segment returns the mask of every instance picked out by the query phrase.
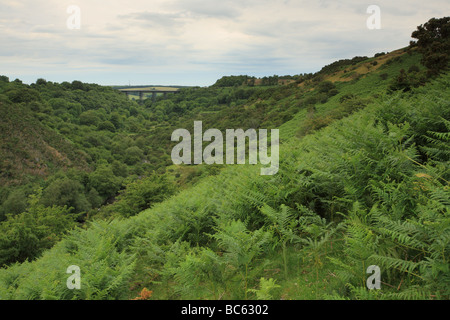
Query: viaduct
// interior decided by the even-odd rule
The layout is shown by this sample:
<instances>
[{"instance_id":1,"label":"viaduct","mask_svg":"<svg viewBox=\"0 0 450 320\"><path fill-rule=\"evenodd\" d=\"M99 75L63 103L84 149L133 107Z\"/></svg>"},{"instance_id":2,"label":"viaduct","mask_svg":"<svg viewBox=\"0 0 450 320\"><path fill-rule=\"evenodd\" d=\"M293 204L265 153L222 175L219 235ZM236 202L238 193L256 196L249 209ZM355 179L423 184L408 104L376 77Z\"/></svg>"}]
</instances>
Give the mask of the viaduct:
<instances>
[{"instance_id":1,"label":"viaduct","mask_svg":"<svg viewBox=\"0 0 450 320\"><path fill-rule=\"evenodd\" d=\"M150 87L146 88L134 88L118 89L119 91L124 92L127 96L127 98L129 94L138 94L141 101L144 97L145 92L146 93L152 93L152 97L153 101L155 100L158 93L163 93L164 97L169 93L176 93L180 90L178 88L168 87Z\"/></svg>"}]
</instances>

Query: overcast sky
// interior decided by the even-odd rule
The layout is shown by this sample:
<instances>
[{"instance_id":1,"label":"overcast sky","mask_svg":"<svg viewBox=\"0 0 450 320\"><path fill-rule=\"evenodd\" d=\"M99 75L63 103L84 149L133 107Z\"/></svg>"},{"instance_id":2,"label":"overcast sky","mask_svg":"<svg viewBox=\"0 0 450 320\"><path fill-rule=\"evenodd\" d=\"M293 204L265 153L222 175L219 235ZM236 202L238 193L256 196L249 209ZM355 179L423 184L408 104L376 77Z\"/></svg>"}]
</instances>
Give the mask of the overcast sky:
<instances>
[{"instance_id":1,"label":"overcast sky","mask_svg":"<svg viewBox=\"0 0 450 320\"><path fill-rule=\"evenodd\" d=\"M350 0L338 1L324 0L314 1L292 0L93 0L0 0L0 75L6 75L12 80L18 78L29 84L41 78L56 82L79 80L90 83L126 85L158 84L165 85L191 85L208 86L224 75L248 74L253 76L280 75L316 72L323 66L337 60L359 56L372 56L377 52L394 50L408 45L412 31L433 17L449 16L450 2L446 0L381 0L373 1ZM368 29L366 21L372 15L366 11L369 5L378 5L381 11L381 29ZM68 29L67 21L74 23L73 15L66 10L71 4L80 7L80 29Z\"/></svg>"}]
</instances>

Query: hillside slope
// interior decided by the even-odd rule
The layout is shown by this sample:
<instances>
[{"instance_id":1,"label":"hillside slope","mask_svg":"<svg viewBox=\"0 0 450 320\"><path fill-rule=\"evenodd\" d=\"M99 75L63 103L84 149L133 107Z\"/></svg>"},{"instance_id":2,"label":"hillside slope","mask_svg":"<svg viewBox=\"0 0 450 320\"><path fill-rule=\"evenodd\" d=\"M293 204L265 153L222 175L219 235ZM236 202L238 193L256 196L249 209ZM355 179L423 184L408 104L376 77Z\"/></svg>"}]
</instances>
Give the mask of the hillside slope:
<instances>
[{"instance_id":1,"label":"hillside slope","mask_svg":"<svg viewBox=\"0 0 450 320\"><path fill-rule=\"evenodd\" d=\"M13 105L9 103L0 102L0 112L2 115L2 120L0 123L0 138L2 142L0 146L1 159L0 168L0 184L5 185L16 185L28 180L36 176L47 177L52 169L59 168L76 166L82 168L86 166L86 161L82 154L77 153L72 144L61 136L56 134L41 124L33 115L30 110L19 104Z\"/></svg>"}]
</instances>

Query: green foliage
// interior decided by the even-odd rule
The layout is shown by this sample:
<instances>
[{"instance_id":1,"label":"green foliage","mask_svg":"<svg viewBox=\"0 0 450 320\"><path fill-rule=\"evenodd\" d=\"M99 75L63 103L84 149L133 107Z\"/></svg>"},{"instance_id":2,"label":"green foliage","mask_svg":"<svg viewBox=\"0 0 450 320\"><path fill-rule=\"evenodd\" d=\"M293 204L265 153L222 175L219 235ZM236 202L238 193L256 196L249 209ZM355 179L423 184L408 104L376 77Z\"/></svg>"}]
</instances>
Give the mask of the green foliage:
<instances>
[{"instance_id":1,"label":"green foliage","mask_svg":"<svg viewBox=\"0 0 450 320\"><path fill-rule=\"evenodd\" d=\"M358 56L353 57L355 58L349 59L344 59L337 61L334 62L328 65L323 67L320 71L319 74L326 74L324 73L330 74L337 71L341 70L344 67L351 66L359 63L369 58L365 56L362 57Z\"/></svg>"},{"instance_id":2,"label":"green foliage","mask_svg":"<svg viewBox=\"0 0 450 320\"><path fill-rule=\"evenodd\" d=\"M0 193L1 207L17 211L0 224L0 258L10 265L0 270L0 297L7 299L130 299L143 287L150 288L156 299L448 299L450 284L448 261L450 245L448 138L449 126L449 76L445 73L439 78L420 82L423 72L415 67L421 57L413 50L382 65L382 74L396 82L399 91L381 78L379 72L370 72L351 82L328 82L323 80L346 67L356 68L367 58L358 57L327 66L320 73L293 77L295 84L274 86L277 76L260 79L267 87L259 86L246 78L224 78L210 88L182 88L178 94L137 103L128 101L112 89L79 82L56 84L44 80L28 87L18 81L0 80L2 99L0 105L5 114L0 133L9 148L3 148L2 177L7 180L16 159L34 159L19 149L6 153L21 141L15 123L25 123L37 133L48 132L61 134L86 162L86 168L69 168L76 157L67 152L66 166L48 163L53 166L49 179L36 181L44 187L42 195L24 209L11 206L14 198L20 204L28 189L2 187ZM260 176L259 165L212 167L206 165L170 167L170 135L174 128L192 129L193 119L202 120L205 128L280 128L280 169L275 176ZM12 103L7 93L24 87L38 91L40 98L29 102ZM81 290L67 290L65 268L77 264L81 270ZM93 206L82 228L69 231L76 224L69 208L52 206L55 202L85 210ZM371 264L381 267L382 290L368 290L366 270ZM34 261L13 264L28 259Z\"/></svg>"},{"instance_id":3,"label":"green foliage","mask_svg":"<svg viewBox=\"0 0 450 320\"><path fill-rule=\"evenodd\" d=\"M450 51L450 17L445 17L441 18L432 18L424 24L417 27L417 30L410 35L418 41L411 41L410 46L413 47L417 47L419 51L423 54L422 60L422 64L428 68L430 75L435 75L440 73L447 69L449 58L448 52Z\"/></svg>"},{"instance_id":4,"label":"green foliage","mask_svg":"<svg viewBox=\"0 0 450 320\"><path fill-rule=\"evenodd\" d=\"M16 264L2 270L0 277L0 294L4 300L13 298L27 300L34 299L55 300L126 299L128 291L127 284L135 267L135 257L125 252L123 248L130 233L136 231L123 224L102 222L92 224L88 231L77 229L71 232L70 236L63 242L58 243L51 252L44 253L43 258L32 263ZM69 276L66 272L67 268L72 265L80 267L81 277L81 288L77 290L69 290L65 284Z\"/></svg>"},{"instance_id":5,"label":"green foliage","mask_svg":"<svg viewBox=\"0 0 450 320\"><path fill-rule=\"evenodd\" d=\"M410 68L407 74L404 69L401 69L399 74L391 83L389 87L390 90L394 91L398 90L407 91L414 87L418 87L425 84L426 80L426 75L423 73L418 73L415 68Z\"/></svg>"},{"instance_id":6,"label":"green foliage","mask_svg":"<svg viewBox=\"0 0 450 320\"><path fill-rule=\"evenodd\" d=\"M64 234L75 226L74 218L67 207L59 207L55 206L49 207L45 207L39 203L40 194L30 196L30 207L25 211L17 215L8 214L6 220L0 223L0 265L9 264L15 262L22 262L28 259L32 260L37 257L45 250L50 248L61 239Z\"/></svg>"},{"instance_id":7,"label":"green foliage","mask_svg":"<svg viewBox=\"0 0 450 320\"><path fill-rule=\"evenodd\" d=\"M330 81L322 81L318 86L318 90L319 92L328 93L330 90L335 89L335 84Z\"/></svg>"},{"instance_id":8,"label":"green foliage","mask_svg":"<svg viewBox=\"0 0 450 320\"><path fill-rule=\"evenodd\" d=\"M279 243L282 247L282 251L284 267L284 272L286 279L288 276L287 255L286 248L287 244L291 243L295 240L298 242L299 238L294 231L298 223L299 222L293 219L291 209L283 204L278 212L266 204L265 206L261 208L261 212L268 217L269 221L272 223L270 227L279 238Z\"/></svg>"},{"instance_id":9,"label":"green foliage","mask_svg":"<svg viewBox=\"0 0 450 320\"><path fill-rule=\"evenodd\" d=\"M273 278L267 279L266 280L263 276L260 280L260 288L258 289L249 289L249 292L253 292L256 294L257 300L272 300L273 298L272 293L271 295L272 290L277 289L275 288L279 288L282 286L277 285L275 280Z\"/></svg>"},{"instance_id":10,"label":"green foliage","mask_svg":"<svg viewBox=\"0 0 450 320\"><path fill-rule=\"evenodd\" d=\"M301 137L313 131L318 130L329 125L331 123L336 120L338 120L351 114L367 106L369 100L360 98L350 94L342 95L339 100L340 104L333 109L322 113L315 113L316 108L314 106L307 115L306 120L302 123L301 127L297 131L297 136Z\"/></svg>"},{"instance_id":11,"label":"green foliage","mask_svg":"<svg viewBox=\"0 0 450 320\"><path fill-rule=\"evenodd\" d=\"M6 95L8 96L9 100L15 103L28 103L34 101L39 101L40 99L39 93L36 90L17 86L12 86L12 88L6 91Z\"/></svg>"},{"instance_id":12,"label":"green foliage","mask_svg":"<svg viewBox=\"0 0 450 320\"><path fill-rule=\"evenodd\" d=\"M97 126L100 120L100 117L99 117L97 112L93 110L90 110L83 112L79 117L80 124L87 125L92 125Z\"/></svg>"},{"instance_id":13,"label":"green foliage","mask_svg":"<svg viewBox=\"0 0 450 320\"><path fill-rule=\"evenodd\" d=\"M110 121L106 120L101 122L98 127L99 130L106 130L108 131L115 132L116 128L114 124Z\"/></svg>"},{"instance_id":14,"label":"green foliage","mask_svg":"<svg viewBox=\"0 0 450 320\"><path fill-rule=\"evenodd\" d=\"M386 73L382 73L381 75L380 73L380 77L382 80L386 80L387 79L389 75Z\"/></svg>"},{"instance_id":15,"label":"green foliage","mask_svg":"<svg viewBox=\"0 0 450 320\"><path fill-rule=\"evenodd\" d=\"M242 76L225 76L215 82L214 86L221 87L231 87L236 86L234 85L240 86L246 83L246 82L249 77L245 75L240 75Z\"/></svg>"},{"instance_id":16,"label":"green foliage","mask_svg":"<svg viewBox=\"0 0 450 320\"><path fill-rule=\"evenodd\" d=\"M421 148L424 152L432 158L438 161L446 162L450 161L450 121L443 118L440 118L444 124L446 128L446 132L441 132L429 131L425 137L428 143L427 145Z\"/></svg>"},{"instance_id":17,"label":"green foliage","mask_svg":"<svg viewBox=\"0 0 450 320\"><path fill-rule=\"evenodd\" d=\"M154 174L154 175L140 179L127 185L125 189L117 196L116 200L112 205L105 207L103 215L117 213L124 217L129 217L137 214L142 211L151 207L156 203L161 202L176 192L174 184L167 180L167 176L162 176Z\"/></svg>"},{"instance_id":18,"label":"green foliage","mask_svg":"<svg viewBox=\"0 0 450 320\"><path fill-rule=\"evenodd\" d=\"M256 258L261 254L271 241L271 233L262 229L251 232L247 229L244 223L238 220L228 222L220 225L219 226L218 232L212 236L218 241L219 248L223 250L222 259L226 261L227 265L231 267L230 271L239 275L242 280L244 287L244 298L247 299L248 286L249 280L249 274Z\"/></svg>"},{"instance_id":19,"label":"green foliage","mask_svg":"<svg viewBox=\"0 0 450 320\"><path fill-rule=\"evenodd\" d=\"M42 196L41 201L43 205L48 207L53 205L62 206L66 206L69 208L73 208L75 213L85 212L91 210L91 203L87 199L84 192L84 186L80 182L66 178L58 179L54 181L44 189Z\"/></svg>"},{"instance_id":20,"label":"green foliage","mask_svg":"<svg viewBox=\"0 0 450 320\"><path fill-rule=\"evenodd\" d=\"M111 197L116 194L116 192L120 189L121 183L121 179L115 176L112 168L108 165L102 164L93 172L89 176L89 185L93 188L98 191L99 195L105 198Z\"/></svg>"},{"instance_id":21,"label":"green foliage","mask_svg":"<svg viewBox=\"0 0 450 320\"><path fill-rule=\"evenodd\" d=\"M27 197L23 189L16 189L11 191L5 200L0 208L0 221L4 220L7 214L14 214L12 215L18 214L26 210L27 204Z\"/></svg>"},{"instance_id":22,"label":"green foliage","mask_svg":"<svg viewBox=\"0 0 450 320\"><path fill-rule=\"evenodd\" d=\"M143 152L140 148L136 146L134 146L127 148L125 151L125 163L129 165L133 165L142 160L143 156Z\"/></svg>"}]
</instances>

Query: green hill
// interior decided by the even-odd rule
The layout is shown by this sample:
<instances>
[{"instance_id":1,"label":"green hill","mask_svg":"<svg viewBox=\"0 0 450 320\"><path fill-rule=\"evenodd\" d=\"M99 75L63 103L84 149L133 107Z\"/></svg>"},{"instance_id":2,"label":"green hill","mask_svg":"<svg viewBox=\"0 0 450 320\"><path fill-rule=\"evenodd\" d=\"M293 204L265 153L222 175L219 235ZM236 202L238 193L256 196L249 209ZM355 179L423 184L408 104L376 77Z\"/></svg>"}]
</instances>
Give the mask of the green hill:
<instances>
[{"instance_id":1,"label":"green hill","mask_svg":"<svg viewBox=\"0 0 450 320\"><path fill-rule=\"evenodd\" d=\"M0 111L2 115L2 120L0 124L1 155L0 182L3 185L15 185L20 184L30 179L34 176L41 176L45 177L49 175L52 169L73 166L83 168L86 164L82 154L77 154L70 143L61 136L50 130L35 118L31 110L20 104L11 104L7 102L0 102Z\"/></svg>"},{"instance_id":2,"label":"green hill","mask_svg":"<svg viewBox=\"0 0 450 320\"><path fill-rule=\"evenodd\" d=\"M0 257L5 265L0 271L0 298L5 299L130 299L150 293L152 299L448 299L450 284L449 253L450 249L449 186L450 73L443 68L437 72L427 64L430 52L419 42L415 45L386 54L337 61L315 74L299 75L288 85L250 86L239 78L226 78L210 88L184 88L176 95L155 101L131 102L110 89L77 83L70 86L83 86L86 91L59 90L66 96L118 101L118 105L102 105L104 112L89 114L80 122L81 115L89 111L89 100L81 101L81 112L69 121L60 121L63 113L50 112L49 125L42 127L30 118L33 127L56 130L86 153L90 170L56 172L37 192L31 194L29 204L23 212L8 216L0 226ZM280 128L280 168L275 176L261 176L258 165L173 166L170 161L170 135L176 127L192 130L193 120L202 120L204 128ZM49 195L68 179L79 182L78 198L57 203ZM67 267L77 265L81 271L81 289L67 289ZM367 289L368 267L374 265L381 269L381 290ZM40 89L29 87L46 102L52 92L64 85L52 84L53 88ZM97 138L98 144L83 145L87 132ZM100 129L99 124L109 118L115 129ZM125 152L115 152L115 141L125 142ZM160 159L153 168L142 165L153 157ZM58 219L73 216L77 228ZM33 238L43 244L30 249L27 241ZM111 119L114 111L120 115L117 127ZM137 161L128 161L127 157L134 150ZM101 201L95 205L92 194L96 192ZM29 106L29 101L13 102L11 94L8 101ZM82 135L75 128L87 130ZM65 125L72 130L61 130Z\"/></svg>"}]
</instances>

